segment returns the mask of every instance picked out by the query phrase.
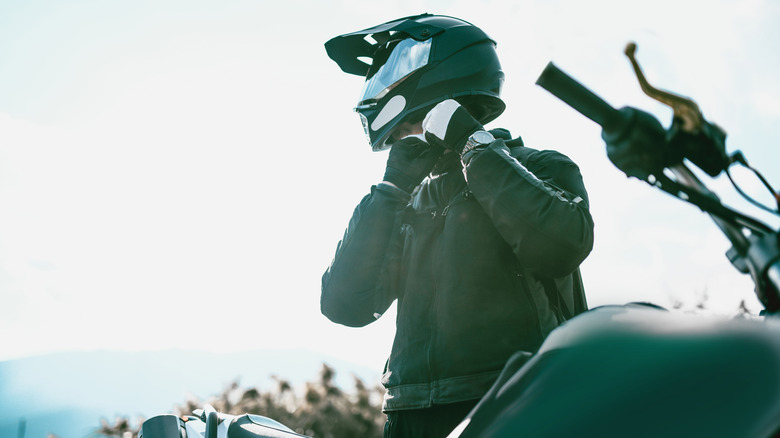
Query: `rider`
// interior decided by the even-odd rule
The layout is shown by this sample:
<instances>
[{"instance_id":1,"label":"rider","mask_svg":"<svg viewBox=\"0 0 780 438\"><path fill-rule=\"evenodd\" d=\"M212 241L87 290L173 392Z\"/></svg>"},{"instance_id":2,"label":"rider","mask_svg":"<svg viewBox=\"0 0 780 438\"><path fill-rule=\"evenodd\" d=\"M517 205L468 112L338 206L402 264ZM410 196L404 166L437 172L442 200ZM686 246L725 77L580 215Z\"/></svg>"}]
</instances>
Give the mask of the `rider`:
<instances>
[{"instance_id":1,"label":"rider","mask_svg":"<svg viewBox=\"0 0 780 438\"><path fill-rule=\"evenodd\" d=\"M390 149L383 181L373 186L355 210L332 263L322 277L321 312L334 322L355 327L367 325L383 314L397 299L396 335L382 381L387 390L382 408L388 415L385 436L446 436L483 396L513 352L537 350L548 333L568 317L587 309L578 267L593 248L593 225L587 195L578 167L560 152L530 149L503 129L485 129L506 107L499 95L504 78L492 39L474 25L453 17L425 14L399 19L331 39L325 46L330 57L346 72L367 78L357 109L373 150Z\"/></svg>"}]
</instances>

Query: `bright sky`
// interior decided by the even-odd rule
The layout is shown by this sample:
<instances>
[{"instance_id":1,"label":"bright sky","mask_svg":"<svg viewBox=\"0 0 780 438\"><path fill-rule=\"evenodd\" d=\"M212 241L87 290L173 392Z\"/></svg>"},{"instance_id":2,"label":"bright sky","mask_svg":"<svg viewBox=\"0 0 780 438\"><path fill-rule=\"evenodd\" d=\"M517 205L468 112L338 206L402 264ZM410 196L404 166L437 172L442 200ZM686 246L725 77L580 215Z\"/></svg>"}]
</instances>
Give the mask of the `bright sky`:
<instances>
[{"instance_id":1,"label":"bright sky","mask_svg":"<svg viewBox=\"0 0 780 438\"><path fill-rule=\"evenodd\" d=\"M503 95L509 109L489 127L506 127L532 147L558 149L580 164L591 199L596 228L596 247L582 268L591 305L644 300L670 307L677 300L690 308L706 294L710 309L733 314L743 298L754 312L760 310L748 279L735 271L723 255L729 245L700 211L634 180L629 181L608 162L597 127L533 83L550 60L616 106L632 105L652 112L667 126L672 114L641 93L622 49L629 40L638 42L638 58L652 84L696 99L707 117L729 131L728 151L741 150L776 185L780 185L775 129L780 125L780 56L780 4L773 1L555 1L483 0L369 2L352 0L266 2L245 0L76 1L37 0L0 2L0 286L0 360L64 350L194 348L233 350L273 347L308 348L380 369L392 341L394 313L361 330L333 324L319 314L320 281L356 203L382 175L387 154L370 152L354 108L362 79L342 73L322 47L328 38L407 15L429 12L463 17L486 30L496 41L507 79ZM727 199L735 199L724 181L714 182Z\"/></svg>"}]
</instances>

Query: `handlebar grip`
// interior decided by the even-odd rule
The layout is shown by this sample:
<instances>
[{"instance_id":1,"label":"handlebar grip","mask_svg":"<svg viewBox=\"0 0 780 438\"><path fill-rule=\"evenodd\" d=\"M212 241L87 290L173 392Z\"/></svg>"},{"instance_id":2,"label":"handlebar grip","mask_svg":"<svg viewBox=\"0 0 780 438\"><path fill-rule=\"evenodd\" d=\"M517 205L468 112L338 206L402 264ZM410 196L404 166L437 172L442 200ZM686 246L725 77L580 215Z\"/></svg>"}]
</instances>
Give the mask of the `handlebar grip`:
<instances>
[{"instance_id":1,"label":"handlebar grip","mask_svg":"<svg viewBox=\"0 0 780 438\"><path fill-rule=\"evenodd\" d=\"M622 118L618 111L600 97L591 91L554 65L553 63L549 62L535 83L540 86L588 118L600 125L605 132L610 132L621 125Z\"/></svg>"}]
</instances>

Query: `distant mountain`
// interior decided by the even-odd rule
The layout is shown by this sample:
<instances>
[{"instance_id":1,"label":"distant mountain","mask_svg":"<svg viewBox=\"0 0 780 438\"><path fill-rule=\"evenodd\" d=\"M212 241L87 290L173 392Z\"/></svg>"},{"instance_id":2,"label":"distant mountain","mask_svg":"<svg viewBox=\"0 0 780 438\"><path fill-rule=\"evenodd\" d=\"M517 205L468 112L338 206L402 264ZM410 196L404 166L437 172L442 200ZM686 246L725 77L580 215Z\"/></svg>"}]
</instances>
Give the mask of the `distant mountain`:
<instances>
[{"instance_id":1,"label":"distant mountain","mask_svg":"<svg viewBox=\"0 0 780 438\"><path fill-rule=\"evenodd\" d=\"M326 355L305 350L263 350L233 353L213 353L185 350L168 350L157 352L130 352L108 351L61 353L9 361L0 362L0 437L18 437L21 423L27 438L46 437L50 432L61 438L79 438L87 436L100 425L101 417L111 421L117 416L127 416L132 420L171 412L175 405L181 404L191 396L203 400L218 394L236 379L245 387L271 388L273 375L282 378L296 386L317 378L323 362L336 370L336 382L344 390L352 390L355 375L369 385L378 382L380 370L358 366Z\"/></svg>"}]
</instances>

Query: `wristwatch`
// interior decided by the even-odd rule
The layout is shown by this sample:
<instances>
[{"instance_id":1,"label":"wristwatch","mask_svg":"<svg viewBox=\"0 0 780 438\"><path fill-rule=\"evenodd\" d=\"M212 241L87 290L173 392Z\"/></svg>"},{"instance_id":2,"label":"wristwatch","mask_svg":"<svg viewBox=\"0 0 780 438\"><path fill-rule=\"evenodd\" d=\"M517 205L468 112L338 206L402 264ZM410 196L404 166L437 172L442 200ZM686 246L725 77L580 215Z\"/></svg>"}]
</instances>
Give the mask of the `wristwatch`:
<instances>
[{"instance_id":1,"label":"wristwatch","mask_svg":"<svg viewBox=\"0 0 780 438\"><path fill-rule=\"evenodd\" d=\"M490 132L483 130L479 130L470 135L461 153L461 157L462 157L472 150L483 146L487 146L495 140L494 136Z\"/></svg>"}]
</instances>

